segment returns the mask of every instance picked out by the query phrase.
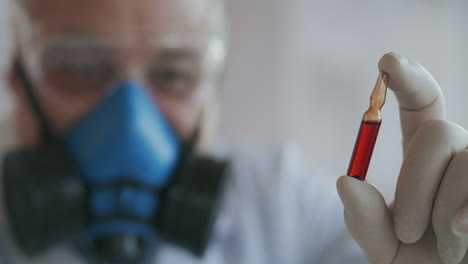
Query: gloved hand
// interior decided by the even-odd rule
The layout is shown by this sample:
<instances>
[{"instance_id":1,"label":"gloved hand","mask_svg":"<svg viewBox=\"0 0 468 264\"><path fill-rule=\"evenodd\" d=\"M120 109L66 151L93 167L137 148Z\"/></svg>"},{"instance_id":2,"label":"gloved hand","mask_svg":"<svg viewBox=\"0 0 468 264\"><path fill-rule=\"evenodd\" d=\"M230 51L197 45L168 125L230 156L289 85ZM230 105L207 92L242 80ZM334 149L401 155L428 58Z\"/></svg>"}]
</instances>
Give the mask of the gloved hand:
<instances>
[{"instance_id":1,"label":"gloved hand","mask_svg":"<svg viewBox=\"0 0 468 264\"><path fill-rule=\"evenodd\" d=\"M337 187L344 206L345 222L351 234L366 254L370 264L441 264L468 263L468 257L464 258L468 245L468 149L468 133L462 127L444 120L445 113L443 96L437 83L430 74L421 66L393 53L388 53L383 56L379 63L380 70L387 72L390 77L389 87L395 94L399 103L403 138L404 158L397 184L394 202L388 207L380 192L370 182L363 182L347 176L342 176L337 182Z\"/></svg>"}]
</instances>

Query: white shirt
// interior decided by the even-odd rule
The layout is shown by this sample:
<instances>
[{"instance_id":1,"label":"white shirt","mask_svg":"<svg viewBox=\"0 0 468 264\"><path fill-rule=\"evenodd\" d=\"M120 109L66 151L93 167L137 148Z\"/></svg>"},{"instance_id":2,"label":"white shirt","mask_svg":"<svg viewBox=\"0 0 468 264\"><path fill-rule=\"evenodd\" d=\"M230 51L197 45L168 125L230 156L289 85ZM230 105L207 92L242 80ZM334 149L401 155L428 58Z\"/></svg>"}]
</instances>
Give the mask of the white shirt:
<instances>
[{"instance_id":1,"label":"white shirt","mask_svg":"<svg viewBox=\"0 0 468 264\"><path fill-rule=\"evenodd\" d=\"M229 151L221 151L231 162L231 172L212 237L203 258L196 258L186 251L163 242L158 245L155 264L288 264L305 263L336 264L340 263L353 264L367 263L363 254L348 233L344 225L342 206L336 191L334 181L314 174L306 169L299 156L292 148L268 149L238 147ZM0 264L15 264L83 264L70 247L63 245L50 250L40 257L33 259L28 259L15 247L5 215L2 187L0 191ZM12 121L0 122L0 156L3 160L6 150L13 145L14 135Z\"/></svg>"}]
</instances>

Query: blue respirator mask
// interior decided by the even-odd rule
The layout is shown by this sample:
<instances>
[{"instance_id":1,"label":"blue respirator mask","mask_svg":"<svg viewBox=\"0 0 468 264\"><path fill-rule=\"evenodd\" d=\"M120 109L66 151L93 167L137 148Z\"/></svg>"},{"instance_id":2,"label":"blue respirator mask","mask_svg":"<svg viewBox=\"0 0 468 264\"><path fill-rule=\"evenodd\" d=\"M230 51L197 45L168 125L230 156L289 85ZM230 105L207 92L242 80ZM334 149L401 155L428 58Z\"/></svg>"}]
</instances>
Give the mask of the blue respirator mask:
<instances>
[{"instance_id":1,"label":"blue respirator mask","mask_svg":"<svg viewBox=\"0 0 468 264\"><path fill-rule=\"evenodd\" d=\"M16 150L7 154L3 166L4 197L10 224L17 244L26 255L35 256L60 243L73 243L87 263L126 264L147 263L156 254L158 241L164 240L186 249L199 256L203 255L210 236L227 169L227 162L197 155L193 150L197 137L197 133L185 143L180 140L144 88L133 82L122 82L92 110L59 139L52 138L47 121L34 95L32 86L19 63L17 71L42 126L45 143L37 148Z\"/></svg>"}]
</instances>

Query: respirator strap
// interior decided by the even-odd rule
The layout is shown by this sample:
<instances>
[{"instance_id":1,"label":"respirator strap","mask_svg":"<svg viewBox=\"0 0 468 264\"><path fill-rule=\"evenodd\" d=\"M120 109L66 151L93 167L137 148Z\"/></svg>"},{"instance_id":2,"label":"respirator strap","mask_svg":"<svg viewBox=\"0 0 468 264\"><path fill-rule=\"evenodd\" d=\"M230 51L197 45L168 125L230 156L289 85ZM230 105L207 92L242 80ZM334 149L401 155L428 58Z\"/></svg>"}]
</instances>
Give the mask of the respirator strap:
<instances>
[{"instance_id":1,"label":"respirator strap","mask_svg":"<svg viewBox=\"0 0 468 264\"><path fill-rule=\"evenodd\" d=\"M44 143L51 142L54 138L50 125L42 108L35 94L33 85L31 81L27 75L24 65L20 56L17 56L14 65L15 70L18 75L19 80L21 83L30 105L39 123L41 135L41 139L42 139Z\"/></svg>"}]
</instances>

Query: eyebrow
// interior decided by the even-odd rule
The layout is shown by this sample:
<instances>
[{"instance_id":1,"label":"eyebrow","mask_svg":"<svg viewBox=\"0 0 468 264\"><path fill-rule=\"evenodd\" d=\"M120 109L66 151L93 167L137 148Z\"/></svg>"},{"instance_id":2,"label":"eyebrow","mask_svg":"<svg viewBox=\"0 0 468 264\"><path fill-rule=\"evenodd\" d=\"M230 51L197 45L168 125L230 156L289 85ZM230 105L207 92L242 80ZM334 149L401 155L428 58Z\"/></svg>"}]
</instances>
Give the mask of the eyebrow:
<instances>
[{"instance_id":1,"label":"eyebrow","mask_svg":"<svg viewBox=\"0 0 468 264\"><path fill-rule=\"evenodd\" d=\"M157 60L163 62L179 61L181 60L191 62L200 62L202 55L202 49L196 46L186 45L182 45L178 47L170 46L165 46L155 47L156 55ZM76 30L69 30L67 33L58 38L51 42L52 46L56 46L56 44L59 48L62 44L69 45L76 45L99 50L103 49L105 51L106 44L103 43L99 38L94 35L87 32L80 31Z\"/></svg>"},{"instance_id":2,"label":"eyebrow","mask_svg":"<svg viewBox=\"0 0 468 264\"><path fill-rule=\"evenodd\" d=\"M161 60L169 60L167 61L183 59L185 60L187 59L196 61L200 58L200 54L199 53L196 49L190 48L170 48L162 50L160 57Z\"/></svg>"}]
</instances>

